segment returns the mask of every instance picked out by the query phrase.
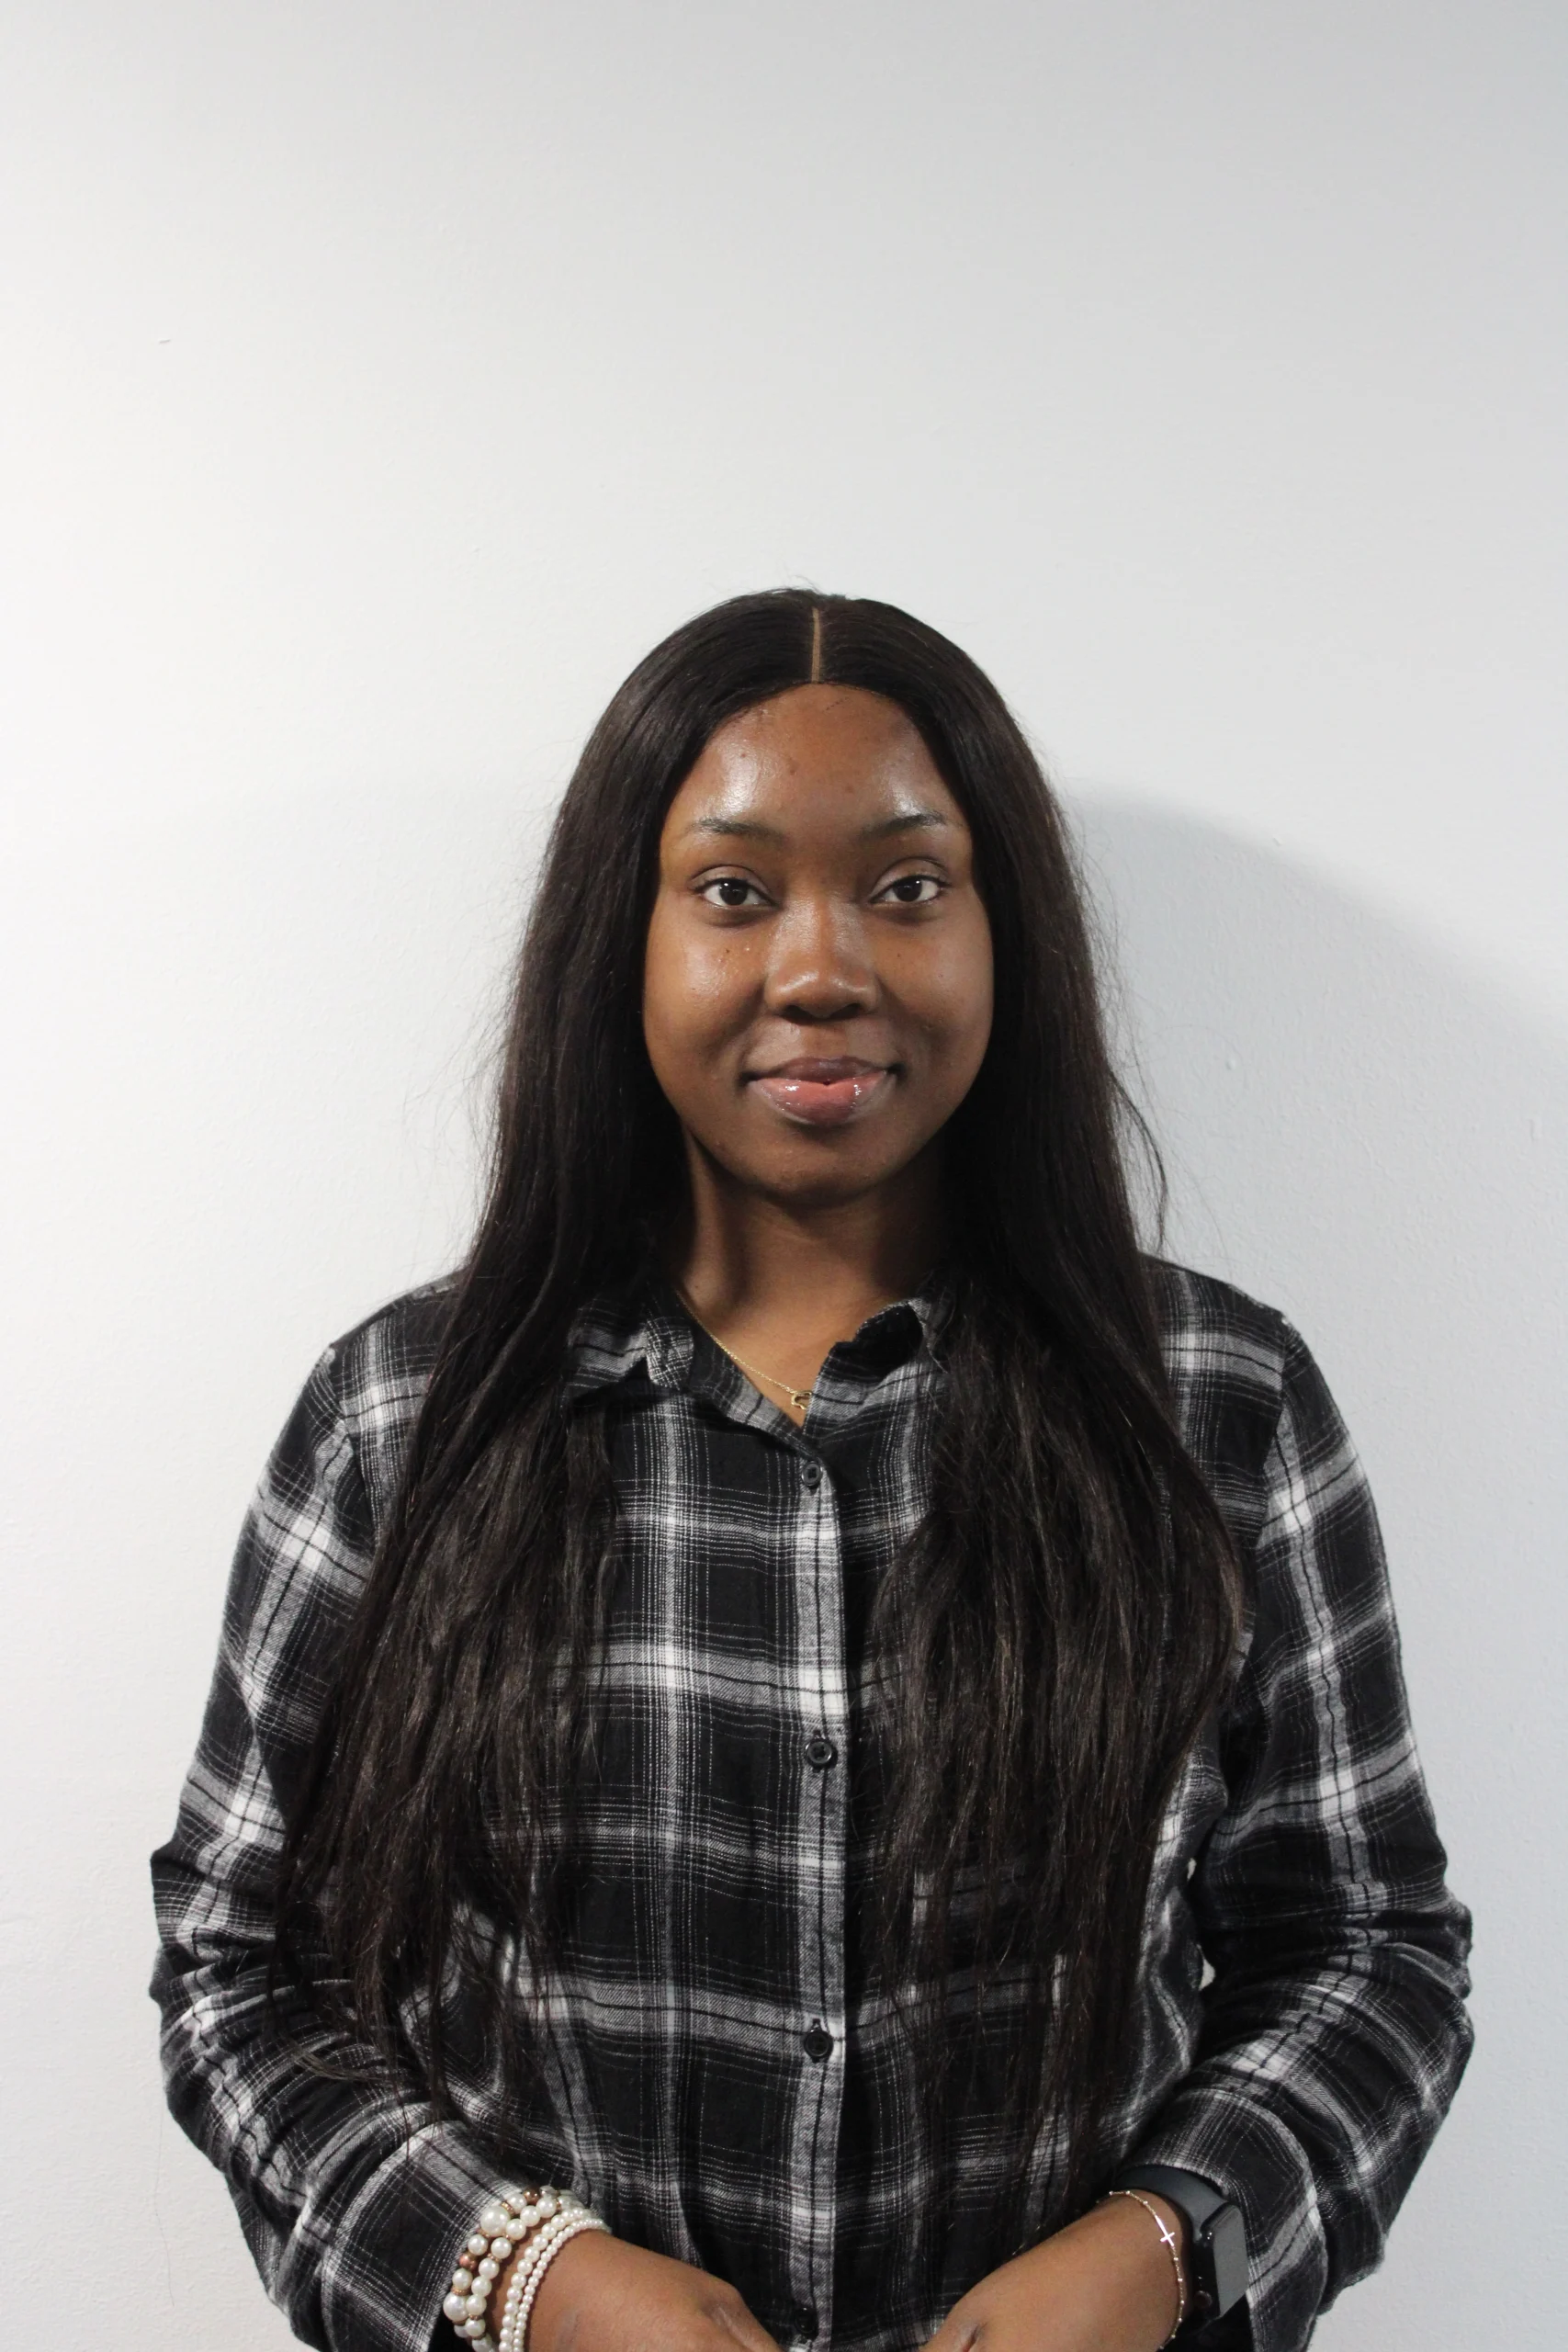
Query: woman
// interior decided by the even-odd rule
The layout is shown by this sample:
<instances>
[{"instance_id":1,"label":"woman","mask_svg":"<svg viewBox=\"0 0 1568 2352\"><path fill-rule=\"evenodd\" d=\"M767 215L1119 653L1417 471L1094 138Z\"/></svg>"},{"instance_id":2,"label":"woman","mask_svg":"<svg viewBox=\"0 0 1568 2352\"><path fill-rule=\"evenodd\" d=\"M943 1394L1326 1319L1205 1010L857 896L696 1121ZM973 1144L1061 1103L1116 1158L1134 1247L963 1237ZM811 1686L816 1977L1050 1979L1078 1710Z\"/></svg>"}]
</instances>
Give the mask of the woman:
<instances>
[{"instance_id":1,"label":"woman","mask_svg":"<svg viewBox=\"0 0 1568 2352\"><path fill-rule=\"evenodd\" d=\"M634 672L592 734L558 818L521 960L488 1208L461 1274L395 1304L326 1352L279 1442L240 1546L210 1709L174 1840L156 1859L165 2058L174 2112L226 2173L265 2282L306 2340L346 2352L495 2339L534 2352L703 2352L789 2346L1147 2352L1168 2338L1294 2352L1338 2289L1367 2270L1463 2067L1468 1919L1451 1897L1413 1748L1372 1509L1342 1426L1301 1340L1269 1308L1138 1250L1083 915L1058 813L1020 731L972 662L890 606L789 592L739 599L682 628Z\"/></svg>"}]
</instances>

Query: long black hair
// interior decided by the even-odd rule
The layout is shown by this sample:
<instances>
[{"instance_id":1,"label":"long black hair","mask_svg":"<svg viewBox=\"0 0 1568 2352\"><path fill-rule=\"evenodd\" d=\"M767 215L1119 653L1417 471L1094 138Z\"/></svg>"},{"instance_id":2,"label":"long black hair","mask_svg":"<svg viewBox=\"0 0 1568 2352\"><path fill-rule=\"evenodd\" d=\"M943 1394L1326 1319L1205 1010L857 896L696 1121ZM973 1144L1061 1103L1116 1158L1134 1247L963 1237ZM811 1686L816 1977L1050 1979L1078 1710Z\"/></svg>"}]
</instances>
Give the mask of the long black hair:
<instances>
[{"instance_id":1,"label":"long black hair","mask_svg":"<svg viewBox=\"0 0 1568 2352\"><path fill-rule=\"evenodd\" d=\"M878 1638L896 1646L875 1946L883 1981L915 2007L941 2003L959 1952L979 1992L1002 1971L1031 1987L1014 2079L1032 2126L1054 2115L1071 2152L1064 2204L1090 2184L1099 2129L1128 2059L1145 1901L1164 1804L1234 1652L1236 1568L1219 1515L1180 1441L1162 1360L1154 1274L1137 1242L1122 1157L1130 1108L1107 1054L1085 915L1061 816L1029 746L992 684L954 644L891 605L790 590L736 598L680 628L632 672L589 739L556 820L525 938L503 1063L491 1183L470 1255L456 1281L400 1490L348 1640L291 1827L279 1898L282 1948L298 1954L313 1920L355 2028L446 2096L443 2021L456 1983L515 2079L527 2050L502 1955L515 1938L539 1982L559 1958L570 1792L587 1752L600 1584L613 1509L601 1417L562 1410L561 1378L572 1318L602 1286L637 1277L682 1179L678 1127L652 1077L640 1030L641 968L664 811L712 734L731 716L815 678L886 695L911 718L970 823L995 951L995 1023L979 1077L945 1133L953 1296L928 1512L878 1599Z\"/></svg>"}]
</instances>

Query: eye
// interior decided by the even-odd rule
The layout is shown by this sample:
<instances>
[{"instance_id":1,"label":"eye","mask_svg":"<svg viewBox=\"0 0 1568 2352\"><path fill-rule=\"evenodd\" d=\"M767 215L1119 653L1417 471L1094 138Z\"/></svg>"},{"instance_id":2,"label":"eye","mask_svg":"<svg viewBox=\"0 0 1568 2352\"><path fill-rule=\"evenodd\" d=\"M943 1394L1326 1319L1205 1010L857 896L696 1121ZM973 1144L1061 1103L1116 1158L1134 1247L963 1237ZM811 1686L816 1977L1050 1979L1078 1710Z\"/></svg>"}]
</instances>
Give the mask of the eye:
<instances>
[{"instance_id":1,"label":"eye","mask_svg":"<svg viewBox=\"0 0 1568 2352\"><path fill-rule=\"evenodd\" d=\"M896 904L908 906L930 904L942 893L943 886L939 877L929 874L911 874L897 877L877 895L879 899L891 900Z\"/></svg>"},{"instance_id":2,"label":"eye","mask_svg":"<svg viewBox=\"0 0 1568 2352\"><path fill-rule=\"evenodd\" d=\"M710 905L728 910L737 910L750 906L761 906L766 903L764 896L756 885L740 876L725 876L715 877L699 887L698 896Z\"/></svg>"}]
</instances>

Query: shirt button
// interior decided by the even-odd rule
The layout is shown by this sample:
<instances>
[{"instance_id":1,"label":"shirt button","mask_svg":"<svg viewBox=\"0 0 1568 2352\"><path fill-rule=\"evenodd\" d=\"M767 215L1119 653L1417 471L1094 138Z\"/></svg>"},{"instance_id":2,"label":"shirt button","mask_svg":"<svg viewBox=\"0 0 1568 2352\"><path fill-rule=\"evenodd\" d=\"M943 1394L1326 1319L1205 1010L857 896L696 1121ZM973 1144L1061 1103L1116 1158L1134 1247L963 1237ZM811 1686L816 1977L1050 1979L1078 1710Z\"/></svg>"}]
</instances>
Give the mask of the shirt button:
<instances>
[{"instance_id":1,"label":"shirt button","mask_svg":"<svg viewBox=\"0 0 1568 2352\"><path fill-rule=\"evenodd\" d=\"M798 2337L808 2340L815 2339L818 2325L818 2312L814 2307L803 2304L795 2307L791 2314L794 2332Z\"/></svg>"},{"instance_id":2,"label":"shirt button","mask_svg":"<svg viewBox=\"0 0 1568 2352\"><path fill-rule=\"evenodd\" d=\"M816 1770L823 1770L836 1763L838 1750L829 1737L818 1732L808 1740L806 1750L807 1760Z\"/></svg>"},{"instance_id":3,"label":"shirt button","mask_svg":"<svg viewBox=\"0 0 1568 2352\"><path fill-rule=\"evenodd\" d=\"M802 2048L809 2059L819 2063L826 2060L833 2047L833 2037L819 2020L814 2020L810 2028L802 2037Z\"/></svg>"},{"instance_id":4,"label":"shirt button","mask_svg":"<svg viewBox=\"0 0 1568 2352\"><path fill-rule=\"evenodd\" d=\"M803 1465L802 1476L803 1484L810 1490L815 1490L819 1487L822 1478L822 1470L820 1465L814 1462L808 1462Z\"/></svg>"}]
</instances>

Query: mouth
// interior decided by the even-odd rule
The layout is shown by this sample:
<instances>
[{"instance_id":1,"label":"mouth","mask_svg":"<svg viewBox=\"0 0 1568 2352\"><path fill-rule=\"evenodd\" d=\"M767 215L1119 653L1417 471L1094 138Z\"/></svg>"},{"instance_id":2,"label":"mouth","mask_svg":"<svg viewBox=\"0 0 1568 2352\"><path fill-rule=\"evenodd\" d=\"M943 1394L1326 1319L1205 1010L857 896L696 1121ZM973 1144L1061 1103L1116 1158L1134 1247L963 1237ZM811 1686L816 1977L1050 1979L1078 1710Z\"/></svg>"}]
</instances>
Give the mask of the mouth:
<instances>
[{"instance_id":1,"label":"mouth","mask_svg":"<svg viewBox=\"0 0 1568 2352\"><path fill-rule=\"evenodd\" d=\"M846 1057L829 1058L796 1057L771 1070L750 1076L747 1082L765 1097L775 1109L791 1121L812 1126L840 1126L863 1114L892 1085L893 1069Z\"/></svg>"}]
</instances>

